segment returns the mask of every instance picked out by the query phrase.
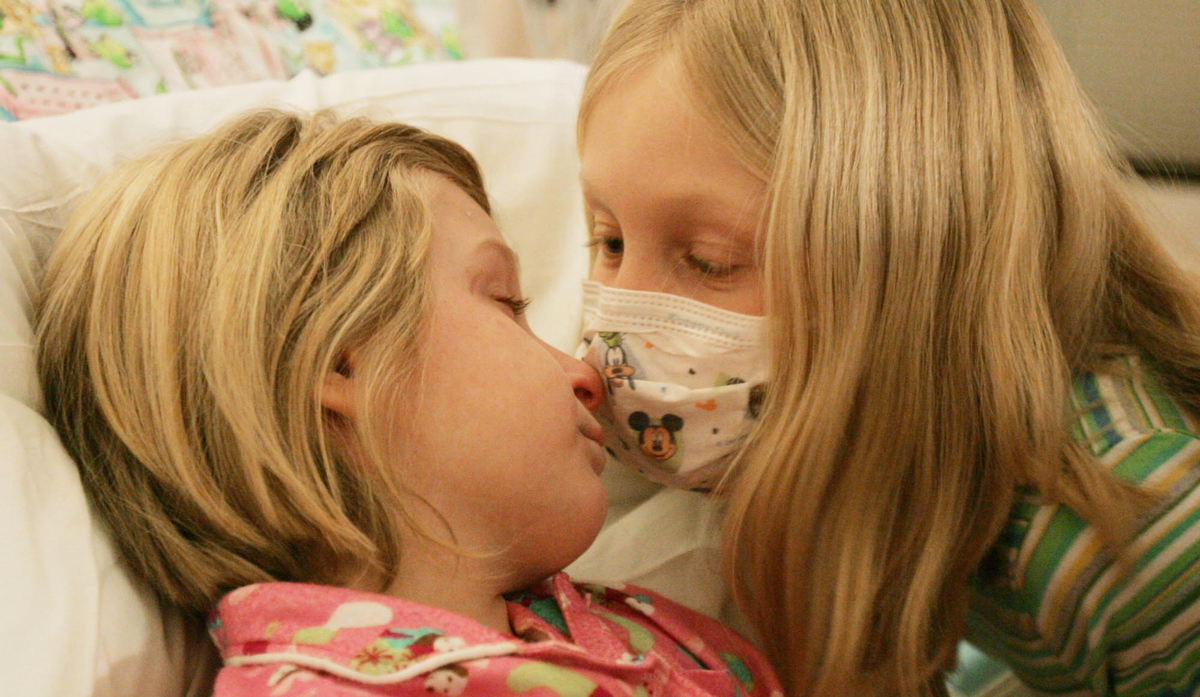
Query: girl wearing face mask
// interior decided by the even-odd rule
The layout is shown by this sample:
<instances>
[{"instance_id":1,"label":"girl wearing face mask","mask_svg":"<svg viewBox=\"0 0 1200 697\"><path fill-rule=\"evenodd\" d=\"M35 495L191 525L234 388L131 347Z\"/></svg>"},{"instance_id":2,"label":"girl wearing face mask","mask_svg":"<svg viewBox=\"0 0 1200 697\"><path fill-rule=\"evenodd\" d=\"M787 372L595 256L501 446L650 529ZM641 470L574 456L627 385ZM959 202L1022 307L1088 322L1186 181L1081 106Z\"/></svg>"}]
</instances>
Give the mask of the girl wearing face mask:
<instances>
[{"instance_id":1,"label":"girl wearing face mask","mask_svg":"<svg viewBox=\"0 0 1200 697\"><path fill-rule=\"evenodd\" d=\"M585 290L584 357L606 376L610 451L632 471L669 486L721 490L718 504L700 494L610 487L617 515L585 563L612 576L650 574L616 551L646 546L668 556L674 544L701 552L719 517L725 526L724 580L782 674L789 695L938 695L964 636L1008 663L1024 681L1044 692L1132 695L1193 694L1200 683L1200 442L1200 294L1137 216L1127 195L1126 174L1035 9L1026 0L632 0L609 31L587 80L579 121L583 187L595 242L593 275ZM663 576L680 597L722 603L698 555Z\"/></svg>"}]
</instances>

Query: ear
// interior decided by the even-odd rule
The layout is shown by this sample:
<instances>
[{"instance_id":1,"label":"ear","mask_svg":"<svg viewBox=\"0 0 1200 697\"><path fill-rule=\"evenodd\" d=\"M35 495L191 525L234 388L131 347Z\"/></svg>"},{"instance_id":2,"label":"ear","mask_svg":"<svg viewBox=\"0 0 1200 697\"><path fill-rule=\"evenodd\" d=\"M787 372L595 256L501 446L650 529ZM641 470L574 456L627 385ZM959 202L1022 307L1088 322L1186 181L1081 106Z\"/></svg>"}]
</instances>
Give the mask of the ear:
<instances>
[{"instance_id":1,"label":"ear","mask_svg":"<svg viewBox=\"0 0 1200 697\"><path fill-rule=\"evenodd\" d=\"M332 369L325 374L320 389L320 400L323 408L346 419L353 419L355 415L355 397L357 385L354 375L355 356L350 352L338 361Z\"/></svg>"}]
</instances>

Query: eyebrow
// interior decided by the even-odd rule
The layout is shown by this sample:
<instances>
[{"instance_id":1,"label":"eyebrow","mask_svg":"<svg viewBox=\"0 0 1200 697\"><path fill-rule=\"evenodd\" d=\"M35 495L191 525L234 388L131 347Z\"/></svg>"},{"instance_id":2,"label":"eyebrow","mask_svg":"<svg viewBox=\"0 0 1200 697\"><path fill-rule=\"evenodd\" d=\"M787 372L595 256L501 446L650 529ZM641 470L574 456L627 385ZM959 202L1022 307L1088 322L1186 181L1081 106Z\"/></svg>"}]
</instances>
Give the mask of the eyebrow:
<instances>
[{"instance_id":1,"label":"eyebrow","mask_svg":"<svg viewBox=\"0 0 1200 697\"><path fill-rule=\"evenodd\" d=\"M672 211L676 209L687 210L698 208L704 208L704 197L693 192L672 192L660 197L661 207ZM607 202L590 186L586 182L582 182L581 187L585 204L591 207L609 208Z\"/></svg>"},{"instance_id":2,"label":"eyebrow","mask_svg":"<svg viewBox=\"0 0 1200 697\"><path fill-rule=\"evenodd\" d=\"M725 208L715 209L705 196L689 191L669 192L662 197L657 207L661 212L662 217L670 219L678 219L682 216L697 216L695 220L714 220L719 224L731 229L752 231L756 228L752 216L747 216L741 208L736 214ZM585 206L589 208L598 208L609 212L609 206L585 180L580 182Z\"/></svg>"}]
</instances>

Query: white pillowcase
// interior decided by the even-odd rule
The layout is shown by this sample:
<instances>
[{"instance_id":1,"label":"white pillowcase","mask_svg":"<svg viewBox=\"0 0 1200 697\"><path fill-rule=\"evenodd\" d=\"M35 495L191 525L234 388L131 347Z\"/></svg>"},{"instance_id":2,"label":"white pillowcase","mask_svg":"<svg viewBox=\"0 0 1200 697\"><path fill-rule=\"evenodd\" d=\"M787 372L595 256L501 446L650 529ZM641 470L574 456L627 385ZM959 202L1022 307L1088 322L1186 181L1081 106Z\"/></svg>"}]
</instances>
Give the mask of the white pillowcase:
<instances>
[{"instance_id":1,"label":"white pillowcase","mask_svg":"<svg viewBox=\"0 0 1200 697\"><path fill-rule=\"evenodd\" d=\"M324 78L304 73L288 82L239 85L119 103L57 117L0 125L0 555L5 561L0 577L0 666L6 696L121 697L134 694L173 697L187 693L199 661L207 660L205 642L184 635L183 623L130 580L117 564L114 549L89 508L76 469L41 413L42 403L34 372L31 301L47 250L77 201L116 164L159 145L201 133L242 110L265 105L309 110L332 107L344 112L413 123L461 142L479 159L498 223L520 257L523 291L535 300L528 310L531 325L547 342L569 352L577 341L581 280L586 272L585 234L574 135L575 113L585 68L568 62L488 60L419 64L402 68L339 74Z\"/></svg>"}]
</instances>

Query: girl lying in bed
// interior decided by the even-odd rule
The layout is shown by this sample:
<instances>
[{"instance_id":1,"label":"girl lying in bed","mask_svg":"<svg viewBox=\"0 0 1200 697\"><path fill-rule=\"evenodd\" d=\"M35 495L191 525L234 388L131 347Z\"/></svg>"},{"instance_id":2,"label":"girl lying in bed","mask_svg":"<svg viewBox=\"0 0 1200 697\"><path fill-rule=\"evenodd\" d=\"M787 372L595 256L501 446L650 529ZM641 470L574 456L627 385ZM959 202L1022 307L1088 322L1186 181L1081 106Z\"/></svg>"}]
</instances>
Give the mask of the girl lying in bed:
<instances>
[{"instance_id":1,"label":"girl lying in bed","mask_svg":"<svg viewBox=\"0 0 1200 697\"><path fill-rule=\"evenodd\" d=\"M165 600L208 620L225 665L214 686L218 695L389 694L692 695L773 694L779 685L759 654L730 630L646 591L572 584L559 570L587 548L605 518L601 433L591 414L604 394L594 371L533 337L523 316L516 260L489 216L489 205L474 159L456 144L409 126L257 111L205 136L125 166L92 194L59 239L48 265L39 311L38 362L49 415L79 465L95 505L113 531L127 564Z\"/></svg>"}]
</instances>

